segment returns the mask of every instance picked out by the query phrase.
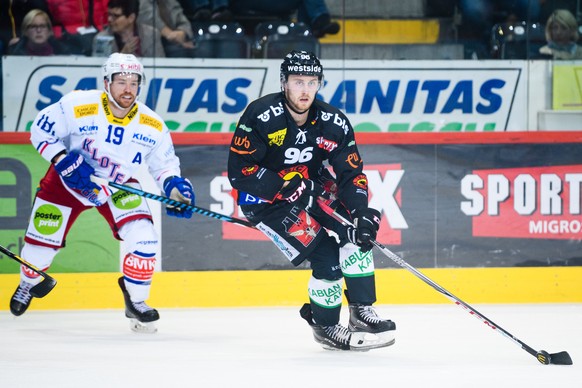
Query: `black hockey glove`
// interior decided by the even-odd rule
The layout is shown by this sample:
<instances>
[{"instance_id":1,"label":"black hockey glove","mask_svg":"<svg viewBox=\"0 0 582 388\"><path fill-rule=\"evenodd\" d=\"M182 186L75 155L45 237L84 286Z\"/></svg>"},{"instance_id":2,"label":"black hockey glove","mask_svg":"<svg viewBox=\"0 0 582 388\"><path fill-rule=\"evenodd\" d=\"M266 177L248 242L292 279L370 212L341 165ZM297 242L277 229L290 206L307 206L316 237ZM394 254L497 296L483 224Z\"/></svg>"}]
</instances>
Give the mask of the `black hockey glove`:
<instances>
[{"instance_id":1,"label":"black hockey glove","mask_svg":"<svg viewBox=\"0 0 582 388\"><path fill-rule=\"evenodd\" d=\"M278 198L302 207L307 211L318 209L317 198L321 196L322 197L327 198L328 195L322 186L311 180L302 178L300 175L295 175L286 186L281 189L279 193Z\"/></svg>"},{"instance_id":2,"label":"black hockey glove","mask_svg":"<svg viewBox=\"0 0 582 388\"><path fill-rule=\"evenodd\" d=\"M348 231L348 240L353 243L359 246L361 251L364 253L370 251L373 246L372 240L375 240L380 226L381 213L375 209L369 207L359 210L354 214L355 220L354 224L356 228Z\"/></svg>"}]
</instances>

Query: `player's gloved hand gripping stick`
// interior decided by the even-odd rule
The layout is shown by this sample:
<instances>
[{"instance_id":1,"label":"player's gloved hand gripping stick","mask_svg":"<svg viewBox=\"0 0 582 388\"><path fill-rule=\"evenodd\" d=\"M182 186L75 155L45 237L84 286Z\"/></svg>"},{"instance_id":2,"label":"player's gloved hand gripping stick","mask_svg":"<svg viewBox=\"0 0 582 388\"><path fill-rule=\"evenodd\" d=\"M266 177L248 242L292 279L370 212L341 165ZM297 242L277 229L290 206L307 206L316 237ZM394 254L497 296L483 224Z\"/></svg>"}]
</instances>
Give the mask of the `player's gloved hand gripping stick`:
<instances>
[{"instance_id":1,"label":"player's gloved hand gripping stick","mask_svg":"<svg viewBox=\"0 0 582 388\"><path fill-rule=\"evenodd\" d=\"M465 309L488 326L492 328L511 340L537 359L541 364L572 365L573 363L571 357L566 351L551 354L543 350L537 351L518 339L469 305L427 277L390 250L373 238L368 240L390 259L400 266L409 271L439 292L443 294L455 303ZM356 226L336 212L321 199L317 201L321 209L348 228L353 228Z\"/></svg>"}]
</instances>

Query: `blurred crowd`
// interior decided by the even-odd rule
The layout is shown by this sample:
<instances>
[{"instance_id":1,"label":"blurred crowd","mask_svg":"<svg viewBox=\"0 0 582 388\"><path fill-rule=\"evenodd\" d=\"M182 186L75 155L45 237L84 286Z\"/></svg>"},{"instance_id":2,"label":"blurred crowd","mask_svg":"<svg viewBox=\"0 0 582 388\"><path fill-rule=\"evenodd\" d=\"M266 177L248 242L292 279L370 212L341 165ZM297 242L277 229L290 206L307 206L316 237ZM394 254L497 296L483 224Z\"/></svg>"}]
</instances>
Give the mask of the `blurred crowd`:
<instances>
[{"instance_id":1,"label":"blurred crowd","mask_svg":"<svg viewBox=\"0 0 582 388\"><path fill-rule=\"evenodd\" d=\"M4 55L67 55L106 56L113 52L132 53L139 57L196 57L196 45L195 26L211 23L230 23L249 21L257 24L264 20L286 20L305 24L316 38L338 33L341 25L333 20L324 0L294 0L279 2L268 0L11 0L2 2L0 6L0 53Z\"/></svg>"}]
</instances>

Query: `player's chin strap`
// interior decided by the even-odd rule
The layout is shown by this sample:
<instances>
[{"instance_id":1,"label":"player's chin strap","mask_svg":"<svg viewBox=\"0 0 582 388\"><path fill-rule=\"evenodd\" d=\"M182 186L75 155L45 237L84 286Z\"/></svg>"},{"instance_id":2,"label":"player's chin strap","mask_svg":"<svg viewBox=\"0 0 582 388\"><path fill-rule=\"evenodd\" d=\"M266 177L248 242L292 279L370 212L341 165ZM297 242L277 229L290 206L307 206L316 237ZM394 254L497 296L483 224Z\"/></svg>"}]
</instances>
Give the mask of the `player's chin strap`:
<instances>
[{"instance_id":1,"label":"player's chin strap","mask_svg":"<svg viewBox=\"0 0 582 388\"><path fill-rule=\"evenodd\" d=\"M570 365L573 363L571 357L566 351L550 354L543 350L537 351L515 337L507 331L480 313L471 306L460 299L430 279L397 255L381 244L374 240L370 240L380 251L397 264L413 273L413 274L458 305L462 307L482 322L511 340L537 359L542 364ZM333 210L330 206L326 204L323 198L319 198L318 203L321 209L328 214L347 227L355 227L351 222Z\"/></svg>"}]
</instances>

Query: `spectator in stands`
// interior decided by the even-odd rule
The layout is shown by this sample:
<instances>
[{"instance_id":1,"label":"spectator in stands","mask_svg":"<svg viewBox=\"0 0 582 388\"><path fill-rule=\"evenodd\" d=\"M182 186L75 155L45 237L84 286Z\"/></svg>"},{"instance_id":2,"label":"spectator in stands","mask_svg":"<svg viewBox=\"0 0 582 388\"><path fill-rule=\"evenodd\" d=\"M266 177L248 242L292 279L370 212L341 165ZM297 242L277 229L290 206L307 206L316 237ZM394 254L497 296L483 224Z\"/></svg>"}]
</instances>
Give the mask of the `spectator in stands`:
<instances>
[{"instance_id":1,"label":"spectator in stands","mask_svg":"<svg viewBox=\"0 0 582 388\"><path fill-rule=\"evenodd\" d=\"M137 20L139 13L139 0L109 0L107 11L109 26L103 31L97 34L93 43L94 48L93 53L94 56L107 56L114 52L119 52L129 54L133 54L138 57L165 57L165 52L162 44L160 31L152 26L142 23L138 23ZM107 43L109 46L104 48Z\"/></svg>"},{"instance_id":2,"label":"spectator in stands","mask_svg":"<svg viewBox=\"0 0 582 388\"><path fill-rule=\"evenodd\" d=\"M294 0L284 1L262 0L230 0L230 7L234 14L246 14L249 10L271 15L281 15L285 14L290 15L297 11L297 22L302 22L309 26L314 36L318 38L322 37L327 34L333 35L338 33L340 29L340 25L336 22L331 20L330 12L324 0Z\"/></svg>"},{"instance_id":3,"label":"spectator in stands","mask_svg":"<svg viewBox=\"0 0 582 388\"><path fill-rule=\"evenodd\" d=\"M490 40L491 29L495 24L500 23L523 21L532 21L537 22L539 18L540 6L540 0L460 0L459 3L462 16L462 24L460 28L460 39L467 41L471 41L474 45L473 49L479 58L487 57L489 51L488 47Z\"/></svg>"},{"instance_id":4,"label":"spectator in stands","mask_svg":"<svg viewBox=\"0 0 582 388\"><path fill-rule=\"evenodd\" d=\"M139 14L137 22L146 24L158 29L161 35L166 57L194 57L194 50L193 33L190 21L186 17L180 4L177 0L139 0Z\"/></svg>"},{"instance_id":5,"label":"spectator in stands","mask_svg":"<svg viewBox=\"0 0 582 388\"><path fill-rule=\"evenodd\" d=\"M55 37L66 43L74 54L91 55L91 45L94 37L98 31L102 31L107 23L107 0L46 0L50 15L53 21L53 29Z\"/></svg>"},{"instance_id":6,"label":"spectator in stands","mask_svg":"<svg viewBox=\"0 0 582 388\"><path fill-rule=\"evenodd\" d=\"M6 52L9 45L13 45L17 43L19 39L18 33L21 29L22 20L28 12L34 9L38 9L49 13L47 5L45 0L14 0L10 1L0 1L0 55L2 55Z\"/></svg>"},{"instance_id":7,"label":"spectator in stands","mask_svg":"<svg viewBox=\"0 0 582 388\"><path fill-rule=\"evenodd\" d=\"M22 37L14 44L8 47L8 55L15 55L44 56L57 55L68 55L70 52L67 47L53 37L52 26L49 15L44 11L37 9L33 9L27 13L23 19L21 27Z\"/></svg>"},{"instance_id":8,"label":"spectator in stands","mask_svg":"<svg viewBox=\"0 0 582 388\"><path fill-rule=\"evenodd\" d=\"M582 46L578 45L577 42L579 37L578 24L573 14L569 11L565 9L558 9L553 12L548 19L546 25L545 30L547 45L540 48L540 53L544 55L550 56L554 59L563 59L567 60L582 59Z\"/></svg>"},{"instance_id":9,"label":"spectator in stands","mask_svg":"<svg viewBox=\"0 0 582 388\"><path fill-rule=\"evenodd\" d=\"M229 8L229 0L181 0L182 5L187 13L188 19L194 22L199 21L208 21L227 22L232 20L233 16Z\"/></svg>"}]
</instances>

